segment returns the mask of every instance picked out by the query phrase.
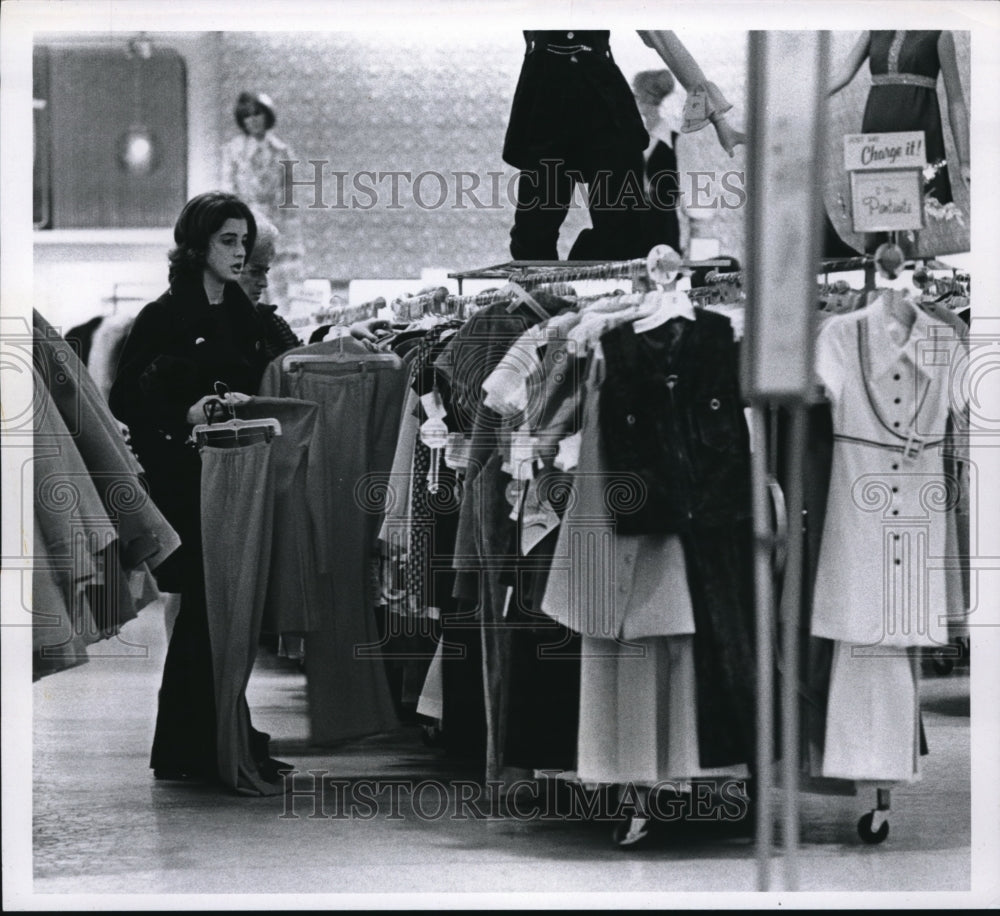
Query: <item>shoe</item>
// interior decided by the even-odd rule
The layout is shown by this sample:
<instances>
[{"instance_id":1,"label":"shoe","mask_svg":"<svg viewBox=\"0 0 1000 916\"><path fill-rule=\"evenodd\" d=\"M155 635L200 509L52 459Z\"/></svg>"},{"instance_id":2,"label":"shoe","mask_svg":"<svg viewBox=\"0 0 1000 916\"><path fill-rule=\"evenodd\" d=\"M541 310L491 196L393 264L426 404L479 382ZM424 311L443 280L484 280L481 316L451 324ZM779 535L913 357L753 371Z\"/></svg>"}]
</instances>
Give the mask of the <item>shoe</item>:
<instances>
[{"instance_id":1,"label":"shoe","mask_svg":"<svg viewBox=\"0 0 1000 916\"><path fill-rule=\"evenodd\" d=\"M651 834L651 818L635 815L627 818L615 824L612 833L612 841L615 846L624 849L633 849L642 847L647 845Z\"/></svg>"}]
</instances>

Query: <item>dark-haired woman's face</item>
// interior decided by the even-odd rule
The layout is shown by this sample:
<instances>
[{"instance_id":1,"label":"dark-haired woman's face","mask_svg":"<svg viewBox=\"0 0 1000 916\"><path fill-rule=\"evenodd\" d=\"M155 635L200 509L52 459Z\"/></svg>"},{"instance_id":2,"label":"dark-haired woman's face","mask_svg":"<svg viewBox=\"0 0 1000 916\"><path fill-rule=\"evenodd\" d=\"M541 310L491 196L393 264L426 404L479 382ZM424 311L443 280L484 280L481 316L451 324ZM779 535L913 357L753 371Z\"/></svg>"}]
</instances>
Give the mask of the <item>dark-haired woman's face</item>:
<instances>
[{"instance_id":1,"label":"dark-haired woman's face","mask_svg":"<svg viewBox=\"0 0 1000 916\"><path fill-rule=\"evenodd\" d=\"M246 220L233 218L229 218L217 231L210 236L205 262L205 272L221 282L238 281L246 255L245 246L248 236L248 228Z\"/></svg>"}]
</instances>

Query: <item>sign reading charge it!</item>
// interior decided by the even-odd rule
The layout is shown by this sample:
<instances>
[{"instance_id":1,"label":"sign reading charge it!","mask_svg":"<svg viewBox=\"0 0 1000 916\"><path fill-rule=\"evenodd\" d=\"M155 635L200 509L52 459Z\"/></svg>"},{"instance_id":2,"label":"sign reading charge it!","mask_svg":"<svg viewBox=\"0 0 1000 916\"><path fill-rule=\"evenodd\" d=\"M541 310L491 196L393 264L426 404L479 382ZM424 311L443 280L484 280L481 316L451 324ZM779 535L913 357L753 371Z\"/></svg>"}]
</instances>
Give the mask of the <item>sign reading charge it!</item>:
<instances>
[{"instance_id":1,"label":"sign reading charge it!","mask_svg":"<svg viewBox=\"0 0 1000 916\"><path fill-rule=\"evenodd\" d=\"M919 131L878 134L853 134L844 136L845 169L850 172L865 170L909 168L923 169L926 165L926 152L924 132Z\"/></svg>"}]
</instances>

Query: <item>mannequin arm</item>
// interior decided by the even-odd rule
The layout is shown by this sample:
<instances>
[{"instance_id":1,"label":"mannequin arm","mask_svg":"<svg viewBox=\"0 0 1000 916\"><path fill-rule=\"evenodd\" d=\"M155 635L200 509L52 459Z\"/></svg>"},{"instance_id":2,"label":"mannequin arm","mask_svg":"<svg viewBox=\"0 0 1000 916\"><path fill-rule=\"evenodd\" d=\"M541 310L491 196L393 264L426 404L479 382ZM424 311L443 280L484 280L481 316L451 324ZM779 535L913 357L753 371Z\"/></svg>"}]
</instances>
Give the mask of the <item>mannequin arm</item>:
<instances>
[{"instance_id":1,"label":"mannequin arm","mask_svg":"<svg viewBox=\"0 0 1000 916\"><path fill-rule=\"evenodd\" d=\"M689 102L694 95L699 95L704 99L705 111L700 117L711 122L715 128L720 144L732 157L735 145L745 143L745 136L724 122L726 113L732 108L715 85L709 82L699 65L674 32L658 30L638 30L639 36L646 45L656 51L684 89L689 95ZM700 129L707 121L695 119L694 123L681 128L685 132Z\"/></svg>"},{"instance_id":2,"label":"mannequin arm","mask_svg":"<svg viewBox=\"0 0 1000 916\"><path fill-rule=\"evenodd\" d=\"M698 64L672 31L661 31L639 30L638 34L645 44L656 51L686 92L699 85L706 82L706 77Z\"/></svg>"},{"instance_id":3,"label":"mannequin arm","mask_svg":"<svg viewBox=\"0 0 1000 916\"><path fill-rule=\"evenodd\" d=\"M959 161L962 180L968 183L970 175L970 154L969 117L959 74L953 35L950 31L943 31L938 41L938 49L945 89L951 130Z\"/></svg>"}]
</instances>

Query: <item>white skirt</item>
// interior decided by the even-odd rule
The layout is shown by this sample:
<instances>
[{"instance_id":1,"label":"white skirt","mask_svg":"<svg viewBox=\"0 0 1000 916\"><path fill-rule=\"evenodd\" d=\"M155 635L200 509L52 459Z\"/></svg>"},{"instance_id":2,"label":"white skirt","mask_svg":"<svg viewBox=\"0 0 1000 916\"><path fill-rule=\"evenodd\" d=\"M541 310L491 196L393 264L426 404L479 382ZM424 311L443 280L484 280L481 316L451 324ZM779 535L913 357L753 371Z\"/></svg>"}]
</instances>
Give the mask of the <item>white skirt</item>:
<instances>
[{"instance_id":1,"label":"white skirt","mask_svg":"<svg viewBox=\"0 0 1000 916\"><path fill-rule=\"evenodd\" d=\"M890 784L896 782L915 782L919 777L919 707L917 655L907 650L870 648L837 641L834 648L827 710L822 776ZM892 654L876 655L877 650Z\"/></svg>"},{"instance_id":2,"label":"white skirt","mask_svg":"<svg viewBox=\"0 0 1000 916\"><path fill-rule=\"evenodd\" d=\"M577 774L583 783L654 785L666 781L681 782L696 778L745 777L749 774L746 765L705 769L699 764L693 636L636 638L627 644L584 636L582 640L581 692Z\"/></svg>"}]
</instances>

